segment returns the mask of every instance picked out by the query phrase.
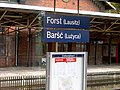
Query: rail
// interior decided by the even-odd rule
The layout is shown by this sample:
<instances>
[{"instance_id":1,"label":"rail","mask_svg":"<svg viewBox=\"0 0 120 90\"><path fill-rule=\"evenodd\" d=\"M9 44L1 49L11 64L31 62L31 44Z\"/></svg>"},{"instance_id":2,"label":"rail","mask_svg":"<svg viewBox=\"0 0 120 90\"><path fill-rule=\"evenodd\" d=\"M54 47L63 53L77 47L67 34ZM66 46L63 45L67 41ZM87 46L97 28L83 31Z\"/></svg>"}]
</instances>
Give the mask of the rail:
<instances>
[{"instance_id":1,"label":"rail","mask_svg":"<svg viewBox=\"0 0 120 90\"><path fill-rule=\"evenodd\" d=\"M104 73L89 73L87 76L87 85L88 87L101 86L114 85L120 84L120 72L106 72Z\"/></svg>"},{"instance_id":2,"label":"rail","mask_svg":"<svg viewBox=\"0 0 120 90\"><path fill-rule=\"evenodd\" d=\"M39 76L41 75L37 76L19 76L5 77L0 77L0 90L44 90L45 86L45 82L46 80L45 76Z\"/></svg>"},{"instance_id":3,"label":"rail","mask_svg":"<svg viewBox=\"0 0 120 90\"><path fill-rule=\"evenodd\" d=\"M0 90L45 90L45 87L46 79L45 75L28 75L26 76L14 76L4 77L0 77ZM109 72L105 73L88 73L87 78L87 87L88 89L86 90L93 90L94 87L99 89L96 90L102 90L106 87L107 88L107 86L110 86L114 88L115 85L118 85L119 87L120 83L120 72ZM102 89L100 89L101 86ZM105 90L106 90L108 89L104 89Z\"/></svg>"}]
</instances>

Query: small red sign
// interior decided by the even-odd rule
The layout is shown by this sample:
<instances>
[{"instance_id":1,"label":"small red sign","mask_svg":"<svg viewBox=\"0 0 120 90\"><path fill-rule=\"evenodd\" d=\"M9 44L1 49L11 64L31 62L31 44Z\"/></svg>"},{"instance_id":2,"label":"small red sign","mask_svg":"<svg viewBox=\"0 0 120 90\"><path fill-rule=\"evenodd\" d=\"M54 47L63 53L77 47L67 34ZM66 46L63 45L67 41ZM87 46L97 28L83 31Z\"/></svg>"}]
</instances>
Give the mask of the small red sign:
<instances>
[{"instance_id":1,"label":"small red sign","mask_svg":"<svg viewBox=\"0 0 120 90\"><path fill-rule=\"evenodd\" d=\"M76 62L76 58L55 58L55 63L60 62L67 62L65 63L72 62Z\"/></svg>"}]
</instances>

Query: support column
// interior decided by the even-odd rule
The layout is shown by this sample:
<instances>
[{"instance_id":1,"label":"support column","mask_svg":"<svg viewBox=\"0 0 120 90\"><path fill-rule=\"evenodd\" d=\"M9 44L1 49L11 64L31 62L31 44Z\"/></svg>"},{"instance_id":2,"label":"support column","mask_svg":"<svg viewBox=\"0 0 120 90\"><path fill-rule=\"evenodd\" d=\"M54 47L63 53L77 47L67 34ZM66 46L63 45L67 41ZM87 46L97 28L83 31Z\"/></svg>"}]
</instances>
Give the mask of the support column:
<instances>
[{"instance_id":1,"label":"support column","mask_svg":"<svg viewBox=\"0 0 120 90\"><path fill-rule=\"evenodd\" d=\"M77 7L78 14L79 16L79 11L80 7L79 9L80 4L79 6L80 0L78 0L77 3Z\"/></svg>"},{"instance_id":2,"label":"support column","mask_svg":"<svg viewBox=\"0 0 120 90\"><path fill-rule=\"evenodd\" d=\"M18 39L19 35L19 27L16 27L15 38L15 66L18 66L18 44L19 46L18 42L19 38Z\"/></svg>"},{"instance_id":3,"label":"support column","mask_svg":"<svg viewBox=\"0 0 120 90\"><path fill-rule=\"evenodd\" d=\"M109 39L108 50L108 64L111 64L111 38Z\"/></svg>"},{"instance_id":4,"label":"support column","mask_svg":"<svg viewBox=\"0 0 120 90\"><path fill-rule=\"evenodd\" d=\"M28 50L27 48L28 52L28 65L26 66L28 66L32 65L30 63L31 51L31 28L28 28Z\"/></svg>"},{"instance_id":5,"label":"support column","mask_svg":"<svg viewBox=\"0 0 120 90\"><path fill-rule=\"evenodd\" d=\"M88 57L88 64L89 66L89 62L90 54L90 43L87 44L87 45Z\"/></svg>"},{"instance_id":6,"label":"support column","mask_svg":"<svg viewBox=\"0 0 120 90\"><path fill-rule=\"evenodd\" d=\"M118 64L118 38L116 41L116 64Z\"/></svg>"},{"instance_id":7,"label":"support column","mask_svg":"<svg viewBox=\"0 0 120 90\"><path fill-rule=\"evenodd\" d=\"M97 40L95 40L95 52L94 50L95 54L95 60L94 65L98 64L97 63Z\"/></svg>"}]
</instances>

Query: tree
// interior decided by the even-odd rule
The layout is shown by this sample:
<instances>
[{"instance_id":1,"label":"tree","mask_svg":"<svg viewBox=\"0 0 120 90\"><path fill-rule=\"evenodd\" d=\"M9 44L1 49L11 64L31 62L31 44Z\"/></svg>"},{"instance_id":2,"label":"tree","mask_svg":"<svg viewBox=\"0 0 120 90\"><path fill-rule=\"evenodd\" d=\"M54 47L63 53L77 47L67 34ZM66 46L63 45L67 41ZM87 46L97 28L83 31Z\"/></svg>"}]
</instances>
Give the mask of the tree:
<instances>
[{"instance_id":1,"label":"tree","mask_svg":"<svg viewBox=\"0 0 120 90\"><path fill-rule=\"evenodd\" d=\"M112 3L114 2L110 3L117 9L115 10L111 10L112 13L116 13L120 14L120 3Z\"/></svg>"}]
</instances>

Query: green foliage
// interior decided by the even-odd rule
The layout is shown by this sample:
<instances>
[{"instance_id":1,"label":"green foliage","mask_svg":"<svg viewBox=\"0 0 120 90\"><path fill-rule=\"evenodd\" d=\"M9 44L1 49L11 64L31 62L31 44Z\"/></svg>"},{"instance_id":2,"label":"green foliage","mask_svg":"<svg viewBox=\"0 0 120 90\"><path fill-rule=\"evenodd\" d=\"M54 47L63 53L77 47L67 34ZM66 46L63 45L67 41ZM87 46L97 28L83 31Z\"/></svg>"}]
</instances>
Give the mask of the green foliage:
<instances>
[{"instance_id":1,"label":"green foliage","mask_svg":"<svg viewBox=\"0 0 120 90\"><path fill-rule=\"evenodd\" d=\"M114 2L110 3L117 9L115 10L111 10L112 13L116 13L120 14L120 3L112 3Z\"/></svg>"}]
</instances>

